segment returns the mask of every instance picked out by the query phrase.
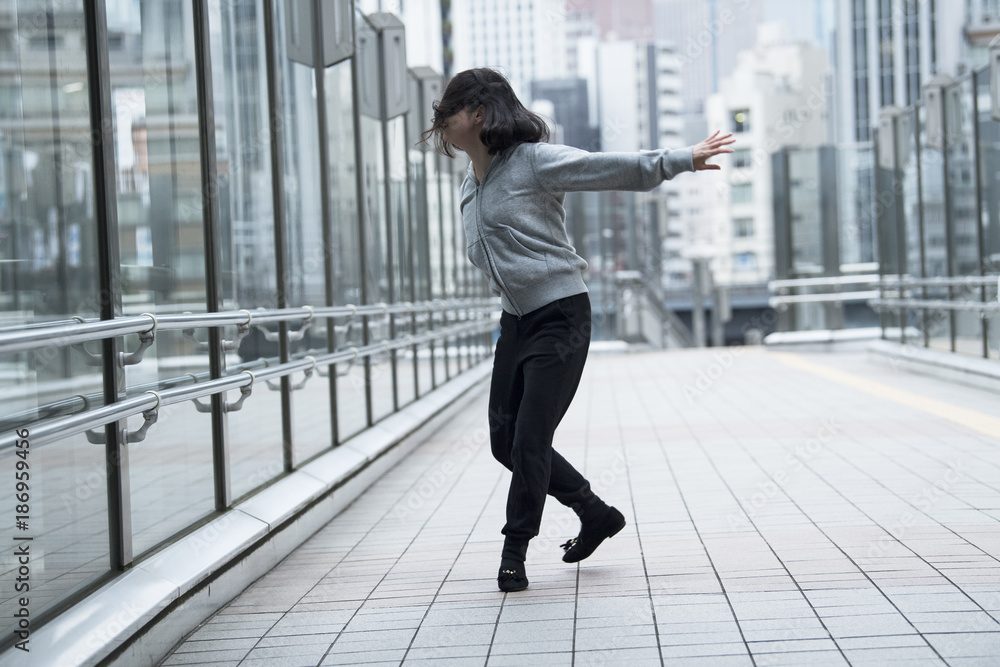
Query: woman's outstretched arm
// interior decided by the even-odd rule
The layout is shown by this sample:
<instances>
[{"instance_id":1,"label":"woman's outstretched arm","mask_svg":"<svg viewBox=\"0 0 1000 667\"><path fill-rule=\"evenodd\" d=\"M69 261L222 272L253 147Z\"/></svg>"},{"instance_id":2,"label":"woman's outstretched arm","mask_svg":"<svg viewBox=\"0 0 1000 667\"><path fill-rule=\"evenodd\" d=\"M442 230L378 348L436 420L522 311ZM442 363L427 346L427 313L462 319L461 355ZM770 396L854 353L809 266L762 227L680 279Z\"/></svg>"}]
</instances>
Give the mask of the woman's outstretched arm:
<instances>
[{"instance_id":1,"label":"woman's outstretched arm","mask_svg":"<svg viewBox=\"0 0 1000 667\"><path fill-rule=\"evenodd\" d=\"M591 153L567 146L540 143L530 146L532 167L537 181L552 192L624 190L647 191L682 172L721 168L705 161L719 154L733 152L728 146L734 141L729 134L721 136L719 132L694 146L685 149L648 151L628 153Z\"/></svg>"}]
</instances>

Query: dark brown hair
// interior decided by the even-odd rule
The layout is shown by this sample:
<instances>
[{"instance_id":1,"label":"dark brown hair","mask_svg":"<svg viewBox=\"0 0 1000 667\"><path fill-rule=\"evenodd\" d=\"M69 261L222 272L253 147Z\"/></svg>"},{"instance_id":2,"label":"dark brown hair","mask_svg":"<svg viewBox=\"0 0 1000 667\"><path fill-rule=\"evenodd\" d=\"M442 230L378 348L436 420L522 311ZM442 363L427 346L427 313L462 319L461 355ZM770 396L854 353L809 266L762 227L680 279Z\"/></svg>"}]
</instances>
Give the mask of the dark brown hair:
<instances>
[{"instance_id":1,"label":"dark brown hair","mask_svg":"<svg viewBox=\"0 0 1000 667\"><path fill-rule=\"evenodd\" d=\"M491 156L520 143L535 143L549 140L548 127L541 117L525 108L515 95L507 79L497 71L487 68L475 68L458 73L451 79L440 100L433 105L434 114L432 127L422 133L422 142L426 142L433 136L436 150L450 157L456 157L452 146L443 140L446 119L459 111L477 109L481 104L485 110L484 124L479 137Z\"/></svg>"}]
</instances>

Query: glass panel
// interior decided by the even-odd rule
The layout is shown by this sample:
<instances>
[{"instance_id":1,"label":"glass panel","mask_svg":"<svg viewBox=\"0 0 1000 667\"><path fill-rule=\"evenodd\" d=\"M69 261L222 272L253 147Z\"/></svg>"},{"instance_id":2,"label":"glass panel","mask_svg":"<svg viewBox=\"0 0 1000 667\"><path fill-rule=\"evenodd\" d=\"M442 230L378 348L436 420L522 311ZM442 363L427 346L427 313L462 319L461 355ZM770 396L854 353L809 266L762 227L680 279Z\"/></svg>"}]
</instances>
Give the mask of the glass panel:
<instances>
[{"instance_id":1,"label":"glass panel","mask_svg":"<svg viewBox=\"0 0 1000 667\"><path fill-rule=\"evenodd\" d=\"M360 107L359 139L364 147L361 167L364 197L364 226L367 266L368 303L390 302L390 270L389 241L385 192L386 167L383 146L383 128L381 118L381 74L378 55L376 32L359 11L356 20L356 36ZM372 356L369 360L373 418L377 420L389 414L393 410L392 377L388 354ZM390 337L388 317L371 317L369 321L370 341L381 341Z\"/></svg>"},{"instance_id":2,"label":"glass panel","mask_svg":"<svg viewBox=\"0 0 1000 667\"><path fill-rule=\"evenodd\" d=\"M98 222L95 218L87 68L84 56L87 47L82 2L0 1L0 328L22 328L33 324L99 317ZM100 343L84 346L45 345L25 353L0 355L0 432L27 435L27 445L0 451L0 468L6 481L0 499L12 513L4 536L31 537L30 607L31 619L42 617L55 605L99 580L110 571L105 452L102 445L89 443L83 434L46 444L31 445L33 423L83 412L103 405ZM16 543L8 542L0 559L0 574L6 583L0 592L0 631L8 642L18 625L17 576ZM27 515L23 530L15 524L15 515ZM27 504L27 512L16 511L19 504Z\"/></svg>"},{"instance_id":3,"label":"glass panel","mask_svg":"<svg viewBox=\"0 0 1000 667\"><path fill-rule=\"evenodd\" d=\"M192 10L190 3L174 0L153 0L139 4L109 3L107 7L109 42L115 46L109 53L115 128L116 180L124 310L125 314L203 312L206 308L204 236ZM137 555L214 510L211 417L185 402L162 410L157 424L142 443L130 448L134 550ZM129 394L164 385L181 376L205 377L208 370L207 329L161 332L140 365L125 367Z\"/></svg>"},{"instance_id":4,"label":"glass panel","mask_svg":"<svg viewBox=\"0 0 1000 667\"><path fill-rule=\"evenodd\" d=\"M792 237L793 271L796 277L819 275L823 272L821 239L820 235L821 227L819 204L818 169L817 154L815 150L791 150L789 154L789 170L790 176L789 189L792 229Z\"/></svg>"},{"instance_id":5,"label":"glass panel","mask_svg":"<svg viewBox=\"0 0 1000 667\"><path fill-rule=\"evenodd\" d=\"M5 31L0 32L0 62L4 62L0 84L0 305L0 327L66 320L72 317L97 318L100 306L97 263L97 229L94 217L87 67L80 53L86 49L82 3L62 3L57 10L42 0L13 2L6 0L0 3ZM53 377L72 378L72 369L84 370L78 354L67 352L46 367Z\"/></svg>"},{"instance_id":6,"label":"glass panel","mask_svg":"<svg viewBox=\"0 0 1000 667\"><path fill-rule=\"evenodd\" d=\"M441 162L441 232L440 240L443 254L442 268L444 273L442 298L454 298L457 294L457 262L469 263L464 247L458 248L464 237L457 198L456 173L465 176L468 160L462 155L455 159L443 158ZM457 180L459 186L462 180Z\"/></svg>"},{"instance_id":7,"label":"glass panel","mask_svg":"<svg viewBox=\"0 0 1000 667\"><path fill-rule=\"evenodd\" d=\"M873 184L874 168L872 152L870 147L853 147L838 149L838 177L839 203L838 207L841 257L842 264L849 265L865 264L877 261L877 242L872 202L874 198ZM849 272L849 267L842 267L842 271Z\"/></svg>"},{"instance_id":8,"label":"glass panel","mask_svg":"<svg viewBox=\"0 0 1000 667\"><path fill-rule=\"evenodd\" d=\"M273 211L263 15L260 3L213 0L209 7L216 116L217 167L219 175L219 210L222 238L223 310L277 308L277 271L274 244ZM246 401L246 409L228 414L231 494L236 499L283 473L281 396L260 383ZM255 327L235 352L227 354L225 374L230 375L263 365L258 360L263 357L275 363L279 360L274 328ZM240 397L240 392L230 392L229 401L234 402Z\"/></svg>"},{"instance_id":9,"label":"glass panel","mask_svg":"<svg viewBox=\"0 0 1000 667\"><path fill-rule=\"evenodd\" d=\"M924 267L926 278L946 277L948 273L948 252L945 223L944 178L944 157L940 148L929 146L926 128L926 108L919 107L920 113L921 167L921 190L924 232ZM951 328L949 312L941 311L928 311L922 320L921 326L931 348L951 351ZM948 288L934 286L914 290L914 295L922 299L944 300L948 298Z\"/></svg>"},{"instance_id":10,"label":"glass panel","mask_svg":"<svg viewBox=\"0 0 1000 667\"><path fill-rule=\"evenodd\" d=\"M902 121L908 130L902 138L906 143L902 151L904 163L900 165L902 184L902 209L901 214L904 233L904 248L905 258L901 272L905 277L916 278L923 278L923 243L920 224L921 218L919 182L919 164L917 158L917 136L915 130L918 120L916 111L910 110ZM906 335L908 342L924 345L923 332L927 310L907 310L905 323L908 328Z\"/></svg>"},{"instance_id":11,"label":"glass panel","mask_svg":"<svg viewBox=\"0 0 1000 667\"><path fill-rule=\"evenodd\" d=\"M325 75L328 136L331 221L334 247L330 255L333 274L333 305L361 304L362 300L362 287L360 237L358 218L357 179L351 62L347 61L327 69ZM362 366L351 367L351 379L360 378L361 382L342 389L344 381L337 381L337 398L338 436L341 441L367 425L363 375L357 375ZM334 339L337 349L363 345L363 328L359 317L346 331L341 328ZM328 380L324 379L323 400L329 400ZM314 387L309 392L310 401L318 388ZM328 408L322 410L313 414L327 414ZM314 439L314 443L318 448L323 441ZM345 373L347 367L342 365L338 370ZM321 410L318 404L312 410ZM325 349L325 341L319 346Z\"/></svg>"},{"instance_id":12,"label":"glass panel","mask_svg":"<svg viewBox=\"0 0 1000 667\"><path fill-rule=\"evenodd\" d=\"M432 299L438 299L443 297L444 280L443 253L441 195L442 184L440 166L442 160L448 159L429 151L425 156L424 161L427 171L427 183L426 190L427 194L428 210L427 229L429 289L428 297Z\"/></svg>"},{"instance_id":13,"label":"glass panel","mask_svg":"<svg viewBox=\"0 0 1000 667\"><path fill-rule=\"evenodd\" d=\"M983 275L1000 275L1000 187L997 182L1000 171L1000 123L991 118L989 70L977 73L976 82L979 115L978 119L981 205L980 210L980 221L983 244ZM987 320L987 342L989 358L1000 359L1000 313L993 313ZM997 291L995 285L986 292L986 302L997 302Z\"/></svg>"},{"instance_id":14,"label":"glass panel","mask_svg":"<svg viewBox=\"0 0 1000 667\"><path fill-rule=\"evenodd\" d=\"M408 187L408 154L406 134L406 117L402 115L388 121L387 126L389 161L388 170L391 208L393 261L394 300L400 302L416 300L413 256L415 251L411 233L410 207ZM402 348L395 353L394 379L398 404L401 408L415 399L415 386L412 348ZM413 332L412 317L408 315L394 317L393 337L405 336Z\"/></svg>"},{"instance_id":15,"label":"glass panel","mask_svg":"<svg viewBox=\"0 0 1000 667\"><path fill-rule=\"evenodd\" d=\"M949 143L947 177L948 200L952 238L952 274L956 276L980 275L979 246L976 201L976 158L973 131L973 81L969 78L945 91ZM957 352L981 357L983 353L982 324L979 313L968 311L957 311L954 316L955 336L955 348ZM953 300L978 300L980 288L955 287L950 293Z\"/></svg>"},{"instance_id":16,"label":"glass panel","mask_svg":"<svg viewBox=\"0 0 1000 667\"><path fill-rule=\"evenodd\" d=\"M814 150L788 150L789 187L788 192L792 243L792 277L815 277L823 274L820 208L819 209L818 153ZM823 303L803 303L793 305L795 330L815 330L828 328L825 321ZM755 274L758 268L757 255L752 252L740 252L733 255L733 272ZM750 201L740 197L734 185L733 202ZM740 188L749 192L750 184L740 184ZM803 293L815 291L807 288Z\"/></svg>"},{"instance_id":17,"label":"glass panel","mask_svg":"<svg viewBox=\"0 0 1000 667\"><path fill-rule=\"evenodd\" d=\"M0 494L0 500L10 513L4 536L32 538L22 542L8 542L0 559L0 574L7 583L0 592L0 628L8 639L17 628L18 598L28 595L31 618L38 619L55 605L99 580L110 571L105 451L103 445L90 443L83 434L44 444L33 445L30 425L37 412L4 419L3 433L14 431L22 438L16 446L0 452L0 468L6 481ZM18 389L34 397L44 391L45 379L41 382L27 361L29 354L0 356L0 367L4 372L4 395L9 392L12 368L24 372L16 380ZM21 575L15 551L23 543L30 552L30 595L15 588ZM81 412L86 404L80 400L78 408Z\"/></svg>"}]
</instances>

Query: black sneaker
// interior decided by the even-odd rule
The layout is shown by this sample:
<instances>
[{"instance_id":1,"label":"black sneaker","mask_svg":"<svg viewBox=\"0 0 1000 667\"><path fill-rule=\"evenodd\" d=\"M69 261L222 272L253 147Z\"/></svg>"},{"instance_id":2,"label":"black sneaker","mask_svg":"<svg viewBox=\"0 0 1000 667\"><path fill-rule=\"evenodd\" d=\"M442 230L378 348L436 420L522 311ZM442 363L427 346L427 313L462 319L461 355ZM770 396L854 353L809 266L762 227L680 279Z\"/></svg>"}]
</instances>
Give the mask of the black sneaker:
<instances>
[{"instance_id":1,"label":"black sneaker","mask_svg":"<svg viewBox=\"0 0 1000 667\"><path fill-rule=\"evenodd\" d=\"M626 524L624 516L615 507L609 507L600 518L583 523L578 537L568 541L561 546L565 551L562 560L568 563L578 562L590 556L604 540L613 536L622 530Z\"/></svg>"},{"instance_id":2,"label":"black sneaker","mask_svg":"<svg viewBox=\"0 0 1000 667\"><path fill-rule=\"evenodd\" d=\"M523 590L527 588L529 583L522 563L519 567L515 567L511 569L502 566L498 573L497 583L500 590L506 592L515 592Z\"/></svg>"}]
</instances>

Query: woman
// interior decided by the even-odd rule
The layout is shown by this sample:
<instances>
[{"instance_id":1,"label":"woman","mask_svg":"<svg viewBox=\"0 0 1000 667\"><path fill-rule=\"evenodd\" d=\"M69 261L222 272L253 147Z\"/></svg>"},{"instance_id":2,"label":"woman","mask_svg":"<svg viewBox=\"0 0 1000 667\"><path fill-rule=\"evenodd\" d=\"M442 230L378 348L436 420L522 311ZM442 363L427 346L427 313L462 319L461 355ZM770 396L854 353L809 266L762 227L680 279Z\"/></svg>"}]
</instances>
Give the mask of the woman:
<instances>
[{"instance_id":1,"label":"woman","mask_svg":"<svg viewBox=\"0 0 1000 667\"><path fill-rule=\"evenodd\" d=\"M434 107L433 126L423 134L425 141L433 135L437 149L452 158L456 147L472 159L461 193L461 206L469 260L487 275L492 291L501 297L502 310L488 407L493 457L513 472L508 494L498 586L503 591L519 591L528 587L524 563L529 540L538 534L546 493L573 509L581 521L580 535L563 545L565 562L577 562L591 555L600 543L625 527L624 515L595 496L588 481L552 447L553 434L577 390L588 352L591 322L590 302L582 275L587 265L568 242L563 203L565 192L620 190L647 191L681 172L720 168L705 161L718 154L730 153L731 135L715 135L691 148L633 153L591 153L565 146L547 144L548 130L543 120L520 104L505 77L490 69L471 69L455 75Z\"/></svg>"}]
</instances>

